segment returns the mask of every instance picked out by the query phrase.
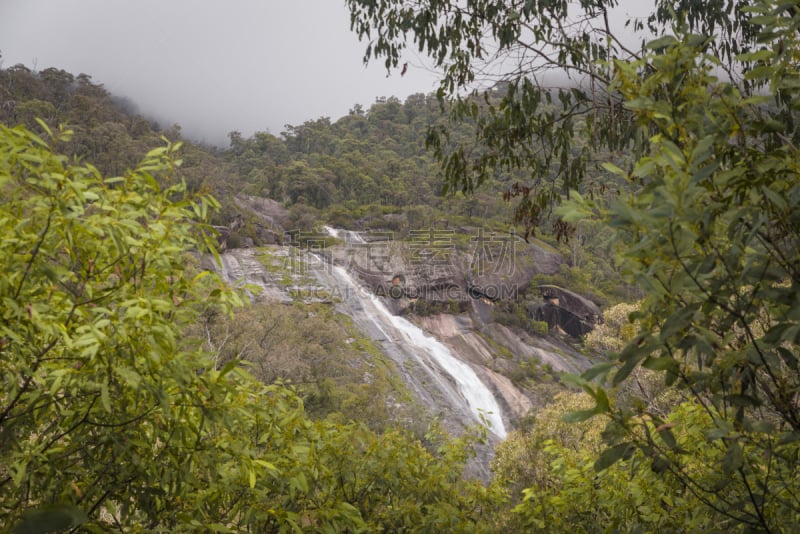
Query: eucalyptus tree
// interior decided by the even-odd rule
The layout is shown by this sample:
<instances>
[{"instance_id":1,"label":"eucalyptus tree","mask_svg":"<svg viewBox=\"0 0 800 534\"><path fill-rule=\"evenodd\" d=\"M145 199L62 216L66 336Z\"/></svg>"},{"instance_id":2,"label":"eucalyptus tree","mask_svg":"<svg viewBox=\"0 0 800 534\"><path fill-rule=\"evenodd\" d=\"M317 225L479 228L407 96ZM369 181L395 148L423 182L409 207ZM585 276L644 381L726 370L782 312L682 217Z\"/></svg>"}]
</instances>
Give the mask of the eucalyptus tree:
<instances>
[{"instance_id":1,"label":"eucalyptus tree","mask_svg":"<svg viewBox=\"0 0 800 534\"><path fill-rule=\"evenodd\" d=\"M179 174L178 144L167 144L149 152L138 166L120 176L104 177L94 166L79 163L53 149L69 142L71 131L53 131L40 119L46 137L37 136L22 126L0 129L0 349L0 524L13 532L42 533L80 528L84 531L201 532L344 532L421 529L475 532L503 495L489 495L480 483L460 480L471 445L469 440L448 441L435 432L425 438L434 453L408 432L394 430L378 435L362 424L311 420L294 390L281 383L265 384L254 379L234 358L221 366L190 331L204 312L228 312L242 304L239 296L214 273L197 267L197 253L214 253L214 239L204 221L217 202L208 195L191 193Z\"/></svg>"},{"instance_id":2,"label":"eucalyptus tree","mask_svg":"<svg viewBox=\"0 0 800 534\"><path fill-rule=\"evenodd\" d=\"M646 42L629 44L612 25L620 6L615 1L443 1L351 0L352 26L358 34L370 40L367 56L385 58L387 67L396 67L407 44L429 53L444 75L439 94L454 101L457 117L475 120L480 131L471 147L445 145L440 131L431 134L450 184L470 191L499 167L524 168L532 174L528 182L510 185L509 196L521 197L517 215L533 227L552 205L571 197L556 213L566 221L559 229L568 232L570 223L593 218L616 230L620 269L645 293L639 311L628 317L638 332L612 360L590 370L576 381L594 398L595 406L568 416L576 422L603 413L609 420L602 437L608 446L596 459L595 468L602 471L624 460L633 478L642 470L655 472L704 511L697 522L747 531L784 532L800 522L800 484L796 475L800 440L800 271L800 146L797 105L800 89L800 2L767 0L719 2L657 1L643 18L625 21ZM654 372L675 399L676 408L666 415L649 402L655 397L631 380L640 367ZM483 76L502 82L497 100L489 90L469 88ZM564 72L572 82L553 90L551 72ZM595 504L578 499L579 492L558 498L579 508ZM601 199L595 185L614 184L617 194ZM604 176L590 179L586 169L596 160ZM519 509L536 524L536 506ZM582 530L593 531L597 523L585 523ZM676 509L668 502L663 514ZM588 479L594 489L601 479Z\"/></svg>"},{"instance_id":3,"label":"eucalyptus tree","mask_svg":"<svg viewBox=\"0 0 800 534\"><path fill-rule=\"evenodd\" d=\"M800 47L800 16L776 2L761 2L750 8L761 49L738 56L736 61L755 65L744 74L750 83L769 88L759 95L748 95L741 87L717 76L719 59L708 51L708 37L692 34L664 37L650 44L650 53L639 61L617 64L617 87L647 140L646 151L627 171L607 162L605 167L630 185L630 190L607 207L582 197L569 203L561 212L571 221L593 213L629 238L620 248L623 267L645 292L641 311L630 316L640 322L639 332L613 362L592 370L585 378L608 376L611 386L623 385L635 368L644 367L660 373L664 385L680 392L685 403L698 407L703 417L665 419L649 408L644 391L632 402L610 402L604 390L584 384L598 402L593 412L611 415L606 436L611 447L598 460L602 466L627 456L637 447L649 457L652 469L679 481L719 518L720 523L771 532L781 531L800 520L800 484L796 476L800 438L800 382L797 371L800 340L800 154L796 129ZM672 429L677 426L705 439L705 449L677 440Z\"/></svg>"},{"instance_id":4,"label":"eucalyptus tree","mask_svg":"<svg viewBox=\"0 0 800 534\"><path fill-rule=\"evenodd\" d=\"M614 61L641 58L643 42L670 29L673 24L684 24L691 31L715 37L708 45L711 52L724 60L720 65L732 76L738 76L734 56L752 49L755 33L746 22L750 15L740 8L750 3L743 0L706 2L654 0L645 4L612 0L438 0L407 2L400 0L346 0L351 12L351 29L367 43L364 61L383 60L388 71L405 72L411 51L426 56L425 62L442 73L437 96L448 104L455 121L469 121L477 126L474 139L450 139L448 128L438 125L429 129L427 140L441 161L448 188L470 192L502 170L521 170L526 179L515 179L506 184L506 198L518 198L515 220L525 225L526 235L550 219L551 209L573 189L605 193L607 180L597 180L597 161L624 151L640 151L644 141L618 91L613 88ZM554 228L559 237L569 237L572 228L557 222ZM630 8L643 14L628 15Z\"/></svg>"}]
</instances>

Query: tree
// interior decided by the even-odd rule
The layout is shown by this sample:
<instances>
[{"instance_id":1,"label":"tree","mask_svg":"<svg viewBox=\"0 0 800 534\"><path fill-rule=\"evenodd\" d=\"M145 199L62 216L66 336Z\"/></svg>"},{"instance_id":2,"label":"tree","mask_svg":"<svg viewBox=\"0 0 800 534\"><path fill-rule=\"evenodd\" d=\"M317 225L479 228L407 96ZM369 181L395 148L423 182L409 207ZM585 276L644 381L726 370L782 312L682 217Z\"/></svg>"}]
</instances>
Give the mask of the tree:
<instances>
[{"instance_id":1,"label":"tree","mask_svg":"<svg viewBox=\"0 0 800 534\"><path fill-rule=\"evenodd\" d=\"M261 384L233 360L217 369L213 355L200 350L202 340L186 334L207 308L226 312L242 302L215 274L192 268L195 253L214 250L204 219L216 202L210 197L190 195L176 176L178 144L152 150L137 168L119 177L104 178L93 166L75 164L52 148L69 141L70 131L52 133L42 121L47 141L21 126L11 129L0 125L0 346L0 523L18 532L50 532L80 527L88 531L321 532L406 529L419 525L453 525L456 530L475 530L482 513L501 502L478 484L458 481L472 442L429 438L426 445L404 432L392 431L379 436L361 424L310 420L297 393L283 384Z\"/></svg>"},{"instance_id":2,"label":"tree","mask_svg":"<svg viewBox=\"0 0 800 534\"><path fill-rule=\"evenodd\" d=\"M0 516L4 524L14 524L22 512L46 505L70 505L75 517L104 517L106 525L153 524L183 495L191 483L182 471L201 455L184 452L203 449L204 418L220 416L205 408L214 397L233 391L220 374L206 373L204 357L180 338L180 328L194 317L211 289L203 277L194 278L182 266L190 249L203 247L206 234L193 220L204 215L212 200L184 198L182 183L161 189L153 176L174 169L174 146L153 150L137 170L124 177L103 179L93 167L70 165L65 157L54 154L51 145L22 128L2 128L0 180L3 235L2 250L0 364L4 380L0 400ZM52 143L67 141L68 131L52 138Z\"/></svg>"},{"instance_id":3,"label":"tree","mask_svg":"<svg viewBox=\"0 0 800 534\"><path fill-rule=\"evenodd\" d=\"M516 432L499 445L492 466L497 478L496 482L510 488L517 495L522 488L519 502L511 514L510 525L521 531L574 532L700 532L721 524L690 492L684 491L680 484L673 480L666 479L650 469L646 457L640 452L599 472L595 468L597 457L603 448L602 421L594 419L577 422L567 420L574 411L591 407L592 399L584 393L561 392L545 408L537 412L530 430ZM704 417L702 411L687 404L679 407L671 420L677 440L688 450L702 456L705 452L702 437L695 432L697 419Z\"/></svg>"},{"instance_id":4,"label":"tree","mask_svg":"<svg viewBox=\"0 0 800 534\"><path fill-rule=\"evenodd\" d=\"M617 2L581 2L577 20L565 2L499 2L487 1L406 3L394 1L350 0L353 28L372 40L366 56L387 58L387 68L396 65L407 36L432 55L445 74L439 94L456 99L456 117L474 117L480 129L472 154L458 146L449 151L434 134L451 184L470 190L498 166L529 168L532 182L511 188L510 196L522 196L521 213L532 227L562 195L572 197L557 213L571 223L594 217L615 229L620 261L626 274L644 293L640 311L630 316L640 330L614 360L591 369L578 381L595 400L595 407L573 413L573 421L604 413L610 419L603 434L607 446L594 463L601 474L620 461L630 462L631 476L658 473L662 482L689 495L715 526L776 533L800 521L800 484L796 475L800 437L800 383L797 370L800 351L800 190L797 115L800 45L800 10L797 2L657 2L646 23L663 36L634 51L627 50L608 25L609 8ZM505 94L483 104L457 93L479 77L482 58L502 59L516 52L522 60L510 72L502 70ZM648 410L647 398L630 389L620 398L613 394L640 367L656 372L678 401L670 415ZM596 158L621 187L618 196L606 198L587 188L586 164ZM541 71L550 67L582 74L584 83L552 92L542 85ZM677 431L685 421L687 433Z\"/></svg>"},{"instance_id":5,"label":"tree","mask_svg":"<svg viewBox=\"0 0 800 534\"><path fill-rule=\"evenodd\" d=\"M714 75L720 60L709 51L709 39L678 28L677 35L664 37L649 44L650 53L639 61L615 63L618 90L647 138L647 151L628 172L608 163L607 169L625 178L632 191L607 208L584 198L577 199L562 212L572 221L592 210L629 239L621 251L627 271L646 292L641 311L630 316L640 322L639 334L621 351L615 365L606 364L589 372L585 378L608 375L612 386L620 385L640 366L660 373L665 385L674 388L704 416L695 420L695 431L705 436L705 448L700 455L677 442L670 422L644 408L645 402L609 403L605 391L585 385L598 401L595 411L611 415L606 434L610 447L603 455L609 462L630 454L634 447L650 458L652 469L680 483L723 521L773 533L800 520L800 484L796 476L800 438L800 382L797 371L800 347L800 175L798 165L796 60L800 55L800 15L779 2L763 1L749 8L761 49L735 57L740 73L751 63L757 65L744 74L749 83L770 88L765 94L750 97L734 83Z\"/></svg>"},{"instance_id":6,"label":"tree","mask_svg":"<svg viewBox=\"0 0 800 534\"><path fill-rule=\"evenodd\" d=\"M672 24L682 24L702 34L716 37L708 46L724 63L720 65L733 77L741 73L733 66L735 55L752 49L755 39L754 27L746 23L751 14L741 8L751 2L740 0L728 2L707 2L654 0L649 15L641 19L628 18L619 0L603 0L572 2L544 0L450 0L408 3L398 0L347 0L351 13L351 29L368 43L364 60L383 59L388 70L400 69L404 51L409 47L425 53L442 75L438 96L449 103L454 120L475 122L477 130L473 140L453 139L444 125L430 127L427 141L440 159L449 188L469 192L504 170L522 169L528 178L507 184L507 196L520 198L514 219L526 226L526 236L549 219L550 210L573 189L602 191L603 186L594 179L595 164L622 150L638 150L643 142L619 93L613 89L613 61L641 58L641 44L649 35L665 33ZM624 29L614 24L619 18L627 18Z\"/></svg>"}]
</instances>

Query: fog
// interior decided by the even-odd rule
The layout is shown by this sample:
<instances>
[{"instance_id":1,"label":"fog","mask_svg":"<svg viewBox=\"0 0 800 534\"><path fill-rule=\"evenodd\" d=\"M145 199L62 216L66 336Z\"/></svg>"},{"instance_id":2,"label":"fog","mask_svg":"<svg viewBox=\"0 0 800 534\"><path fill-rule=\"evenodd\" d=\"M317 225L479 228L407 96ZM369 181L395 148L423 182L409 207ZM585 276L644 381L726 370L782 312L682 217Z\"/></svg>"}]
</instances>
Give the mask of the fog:
<instances>
[{"instance_id":1,"label":"fog","mask_svg":"<svg viewBox=\"0 0 800 534\"><path fill-rule=\"evenodd\" d=\"M429 93L436 88L437 75L425 66L424 59L412 53L401 61L409 66L403 77L398 70L388 75L380 60L365 67L362 60L365 47L349 29L349 13L343 0L0 0L0 61L5 68L21 63L37 71L56 66L74 74L85 73L116 95L133 101L143 115L156 119L164 126L180 124L185 137L227 147L227 134L234 129L248 136L255 131L268 131L278 136L286 127L325 116L335 120L358 103L367 108L378 97L395 96L402 99L413 93ZM624 22L631 16L644 16L652 8L652 0L621 0L611 19L612 30L625 37Z\"/></svg>"},{"instance_id":2,"label":"fog","mask_svg":"<svg viewBox=\"0 0 800 534\"><path fill-rule=\"evenodd\" d=\"M179 123L186 137L227 146L227 133L236 130L248 136L255 131L268 131L276 135L290 125L325 116L338 119L357 103L367 107L379 96L396 96L403 99L410 94L435 90L436 76L424 67L421 57L408 56L409 69L403 77L398 70L389 76L379 61L364 67L362 58L365 47L349 29L349 13L342 0L239 0L226 2L211 0L51 0L0 0L0 60L5 68L21 63L37 71L56 66L74 74L85 73L115 94L131 99L143 114L156 118L163 126Z\"/></svg>"}]
</instances>

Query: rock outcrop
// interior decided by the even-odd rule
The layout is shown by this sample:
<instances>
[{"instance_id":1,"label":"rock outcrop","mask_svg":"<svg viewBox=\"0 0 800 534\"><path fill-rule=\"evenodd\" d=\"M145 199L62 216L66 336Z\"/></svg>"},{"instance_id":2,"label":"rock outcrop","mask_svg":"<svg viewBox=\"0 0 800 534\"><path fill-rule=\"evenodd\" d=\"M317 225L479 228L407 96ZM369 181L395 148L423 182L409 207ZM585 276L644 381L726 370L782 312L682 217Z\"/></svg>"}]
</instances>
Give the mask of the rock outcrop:
<instances>
[{"instance_id":1,"label":"rock outcrop","mask_svg":"<svg viewBox=\"0 0 800 534\"><path fill-rule=\"evenodd\" d=\"M289 212L278 202L268 198L245 195L237 195L234 200L235 204L241 209L248 213L252 214L269 227L278 230L283 233L286 220Z\"/></svg>"},{"instance_id":2,"label":"rock outcrop","mask_svg":"<svg viewBox=\"0 0 800 534\"><path fill-rule=\"evenodd\" d=\"M224 225L214 226L218 234L218 245L220 250L225 250L229 248L250 248L256 246L283 244L285 231L284 225L288 214L287 210L279 203L271 199L260 197L244 195L239 195L234 198L234 203L239 211Z\"/></svg>"},{"instance_id":3,"label":"rock outcrop","mask_svg":"<svg viewBox=\"0 0 800 534\"><path fill-rule=\"evenodd\" d=\"M480 233L469 237L467 250L455 248L452 236L437 240L436 234L425 235L416 242L413 235L409 241L398 242L367 234L363 243L350 243L346 246L335 246L326 251L332 261L354 273L377 294L393 297L396 311L400 311L418 299L434 302L450 302L480 300L492 301L515 299L519 291L527 287L536 274L555 274L563 260L559 254L537 244L527 243L513 235L482 237Z\"/></svg>"},{"instance_id":4,"label":"rock outcrop","mask_svg":"<svg viewBox=\"0 0 800 534\"><path fill-rule=\"evenodd\" d=\"M591 331L602 319L601 311L597 305L578 294L560 287L552 285L541 285L540 290L545 303L534 310L533 316L534 320L547 322L550 329L559 329L573 337L579 338Z\"/></svg>"},{"instance_id":5,"label":"rock outcrop","mask_svg":"<svg viewBox=\"0 0 800 534\"><path fill-rule=\"evenodd\" d=\"M525 416L532 407L531 400L508 378L521 366L533 361L537 366L548 366L555 372L579 373L591 365L591 361L569 345L558 340L532 336L521 330L496 323L484 323L476 313L463 313L458 315L440 314L414 318L420 327L445 343L459 358L473 366L485 382L491 384L496 395L502 400L507 415L513 423Z\"/></svg>"},{"instance_id":6,"label":"rock outcrop","mask_svg":"<svg viewBox=\"0 0 800 534\"><path fill-rule=\"evenodd\" d=\"M592 362L556 336L534 336L521 329L497 323L494 319L497 300L515 300L518 292L529 286L535 275L556 273L563 259L554 251L518 240L491 241L491 246L477 241L473 250L465 252L453 246L440 246L435 239L418 244L412 239L403 242L329 228L325 247L319 250L282 245L227 250L222 256L221 272L229 281L249 283L254 298L263 298L273 302L326 302L349 316L395 363L407 386L430 412L430 416L441 416L455 431L475 422L476 403L465 396L463 383L478 383L496 402L493 415L498 438L504 436L503 423L513 425L532 409L532 394L519 386L539 374L555 381L559 372L581 372ZM554 286L541 286L544 299L540 321L554 316L554 326L572 333L599 319L600 310L590 301L571 291ZM444 350L459 362L456 373L446 365L436 362ZM249 198L249 207L274 208L270 200ZM412 328L421 328L431 339L410 332ZM278 224L273 212L268 224ZM408 314L409 323L396 315ZM327 246L328 240L336 240L337 245ZM435 348L436 343L444 344L442 350ZM469 382L467 374L477 378Z\"/></svg>"}]
</instances>

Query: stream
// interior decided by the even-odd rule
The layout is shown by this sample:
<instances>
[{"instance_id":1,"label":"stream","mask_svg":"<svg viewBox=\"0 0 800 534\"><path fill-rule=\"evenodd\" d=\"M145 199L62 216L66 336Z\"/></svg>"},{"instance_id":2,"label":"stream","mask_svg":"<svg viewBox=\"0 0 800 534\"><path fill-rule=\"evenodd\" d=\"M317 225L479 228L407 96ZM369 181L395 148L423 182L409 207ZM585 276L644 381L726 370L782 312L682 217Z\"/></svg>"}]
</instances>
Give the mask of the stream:
<instances>
[{"instance_id":1,"label":"stream","mask_svg":"<svg viewBox=\"0 0 800 534\"><path fill-rule=\"evenodd\" d=\"M494 396L469 365L456 358L446 346L403 317L392 314L381 299L359 285L344 268L335 265L333 269L335 278L341 282L339 294L351 294L360 301L360 308L367 311L366 316L383 336L383 343L396 345L404 352L410 355L433 379L442 393L454 403L465 405L472 414L476 421L486 420L492 433L501 439L507 436L500 408Z\"/></svg>"},{"instance_id":2,"label":"stream","mask_svg":"<svg viewBox=\"0 0 800 534\"><path fill-rule=\"evenodd\" d=\"M373 340L386 356L393 360L407 385L422 405L452 431L479 423L487 425L494 439L505 439L506 433L502 410L493 393L468 364L461 360L445 345L405 318L393 314L382 299L360 284L356 278L344 268L327 262L315 254L307 253L307 274L311 276L310 283L337 297L337 306L341 312L348 315L367 337ZM256 249L232 249L221 254L221 275L230 282L245 283L262 288L261 297L273 301L287 302L292 300L285 290L275 283L274 276L256 257ZM365 244L365 239L356 232L325 227L328 233L350 244Z\"/></svg>"}]
</instances>

